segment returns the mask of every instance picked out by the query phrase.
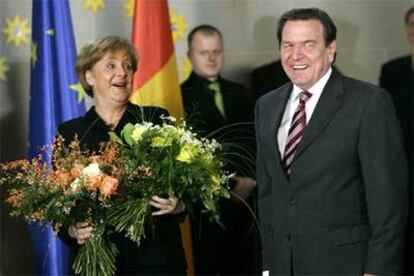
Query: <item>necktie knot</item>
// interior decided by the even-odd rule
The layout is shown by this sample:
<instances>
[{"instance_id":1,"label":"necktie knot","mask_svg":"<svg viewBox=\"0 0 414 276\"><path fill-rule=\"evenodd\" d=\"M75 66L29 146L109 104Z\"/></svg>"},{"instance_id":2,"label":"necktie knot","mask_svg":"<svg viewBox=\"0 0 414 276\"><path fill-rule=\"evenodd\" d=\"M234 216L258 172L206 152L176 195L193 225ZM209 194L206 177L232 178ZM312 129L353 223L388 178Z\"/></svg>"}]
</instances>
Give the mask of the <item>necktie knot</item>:
<instances>
[{"instance_id":1,"label":"necktie knot","mask_svg":"<svg viewBox=\"0 0 414 276\"><path fill-rule=\"evenodd\" d=\"M305 104L310 98L313 95L310 92L306 91L302 91L301 93L300 91L299 98L301 104Z\"/></svg>"},{"instance_id":2,"label":"necktie knot","mask_svg":"<svg viewBox=\"0 0 414 276\"><path fill-rule=\"evenodd\" d=\"M208 87L209 89L215 92L220 92L220 86L218 82L214 81L215 82L210 83Z\"/></svg>"}]
</instances>

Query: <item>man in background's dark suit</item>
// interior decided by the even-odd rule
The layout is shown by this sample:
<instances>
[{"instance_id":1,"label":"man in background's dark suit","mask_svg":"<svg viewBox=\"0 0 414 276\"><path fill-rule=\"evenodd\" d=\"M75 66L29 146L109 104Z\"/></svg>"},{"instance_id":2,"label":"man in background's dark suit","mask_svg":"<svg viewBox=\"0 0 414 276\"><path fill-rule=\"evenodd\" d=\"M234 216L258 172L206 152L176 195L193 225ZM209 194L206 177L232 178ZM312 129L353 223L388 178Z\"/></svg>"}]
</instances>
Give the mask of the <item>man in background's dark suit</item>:
<instances>
[{"instance_id":1,"label":"man in background's dark suit","mask_svg":"<svg viewBox=\"0 0 414 276\"><path fill-rule=\"evenodd\" d=\"M280 58L275 61L264 65L257 68L253 70L251 77L251 82L252 92L255 102L260 97L265 94L291 81L290 80L283 69Z\"/></svg>"},{"instance_id":2,"label":"man in background's dark suit","mask_svg":"<svg viewBox=\"0 0 414 276\"><path fill-rule=\"evenodd\" d=\"M195 130L204 136L215 138L220 142L234 143L248 148L254 138L254 132L252 126L252 118L253 112L246 88L241 85L222 78L219 74L223 64L223 57L222 36L217 29L209 25L202 25L195 28L190 32L188 40L189 46L188 56L193 66L193 70L189 78L181 85L182 91L182 96L188 122ZM251 228L253 224L252 216L244 204L235 200L225 200L221 202L222 220L225 228L211 222L197 210L191 221L194 253L195 271L196 275L245 275L253 273L253 239ZM237 153L245 157L239 158L234 158L238 148L228 150L227 160L231 161L227 170L238 173L234 180L234 187L232 191L242 198L247 199L256 184L251 171L246 164L246 158L254 159L242 151ZM238 123L250 123L245 125Z\"/></svg>"},{"instance_id":3,"label":"man in background's dark suit","mask_svg":"<svg viewBox=\"0 0 414 276\"><path fill-rule=\"evenodd\" d=\"M402 271L404 240L407 212L407 169L399 124L389 95L379 87L344 76L332 67L336 52L336 28L328 14L320 9L291 9L281 17L277 31L283 67L292 82L268 93L259 99L256 106L257 174L259 216L262 232L263 269L273 275L396 275Z\"/></svg>"},{"instance_id":4,"label":"man in background's dark suit","mask_svg":"<svg viewBox=\"0 0 414 276\"><path fill-rule=\"evenodd\" d=\"M414 128L414 77L414 5L406 12L404 20L406 27L407 39L411 48L411 55L400 57L392 60L384 64L381 69L380 82L380 86L387 90L390 94L393 100L396 110L398 118L401 124L405 140L406 151L410 170L411 196L411 211L409 218L407 233L407 262L411 268L405 272L412 275L414 270L413 253L413 208L412 204L414 195L413 191L414 151Z\"/></svg>"}]
</instances>

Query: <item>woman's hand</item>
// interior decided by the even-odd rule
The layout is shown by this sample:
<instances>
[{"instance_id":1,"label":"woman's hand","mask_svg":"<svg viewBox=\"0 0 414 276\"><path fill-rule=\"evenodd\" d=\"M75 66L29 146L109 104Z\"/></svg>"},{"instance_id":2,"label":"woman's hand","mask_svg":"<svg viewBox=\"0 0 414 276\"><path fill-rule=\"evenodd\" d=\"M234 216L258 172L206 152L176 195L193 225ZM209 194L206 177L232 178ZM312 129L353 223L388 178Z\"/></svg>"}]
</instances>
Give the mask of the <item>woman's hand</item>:
<instances>
[{"instance_id":1,"label":"woman's hand","mask_svg":"<svg viewBox=\"0 0 414 276\"><path fill-rule=\"evenodd\" d=\"M90 223L86 222L78 222L69 226L68 231L69 236L77 240L77 242L79 245L83 244L92 236L93 228Z\"/></svg>"},{"instance_id":2,"label":"woman's hand","mask_svg":"<svg viewBox=\"0 0 414 276\"><path fill-rule=\"evenodd\" d=\"M159 210L152 213L153 216L156 216L168 214L175 214L183 212L185 208L185 204L175 196L172 195L168 197L170 198L164 198L156 196L151 197L150 203L149 204L154 207L159 209Z\"/></svg>"}]
</instances>

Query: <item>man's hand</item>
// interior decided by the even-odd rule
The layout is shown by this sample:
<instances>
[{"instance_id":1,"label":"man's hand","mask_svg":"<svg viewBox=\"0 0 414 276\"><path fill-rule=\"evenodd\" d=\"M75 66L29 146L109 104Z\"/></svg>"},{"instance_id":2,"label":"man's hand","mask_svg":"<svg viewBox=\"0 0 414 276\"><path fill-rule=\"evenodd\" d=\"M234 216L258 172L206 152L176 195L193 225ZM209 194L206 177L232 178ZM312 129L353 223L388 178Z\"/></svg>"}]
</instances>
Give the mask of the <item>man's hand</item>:
<instances>
[{"instance_id":1,"label":"man's hand","mask_svg":"<svg viewBox=\"0 0 414 276\"><path fill-rule=\"evenodd\" d=\"M256 181L249 177L244 177L234 176L233 178L236 182L236 184L232 191L233 192L242 199L244 200L245 199L249 196L252 190L256 185ZM238 199L237 197L234 198Z\"/></svg>"}]
</instances>

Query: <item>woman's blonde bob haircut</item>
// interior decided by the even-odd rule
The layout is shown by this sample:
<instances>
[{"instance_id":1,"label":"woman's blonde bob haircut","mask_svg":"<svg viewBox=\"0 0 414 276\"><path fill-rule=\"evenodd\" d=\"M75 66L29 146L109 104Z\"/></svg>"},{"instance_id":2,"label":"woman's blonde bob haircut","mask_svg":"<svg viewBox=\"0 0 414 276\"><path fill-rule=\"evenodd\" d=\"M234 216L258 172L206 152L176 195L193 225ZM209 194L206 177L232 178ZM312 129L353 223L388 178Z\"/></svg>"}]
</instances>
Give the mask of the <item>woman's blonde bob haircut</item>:
<instances>
[{"instance_id":1,"label":"woman's blonde bob haircut","mask_svg":"<svg viewBox=\"0 0 414 276\"><path fill-rule=\"evenodd\" d=\"M92 87L88 84L86 80L85 73L89 70L108 53L111 53L119 51L123 51L129 56L134 73L136 72L137 68L138 57L135 49L128 39L115 36L105 36L107 37L100 38L86 44L82 47L77 58L75 68L81 84L85 91L89 96L93 97Z\"/></svg>"}]
</instances>

